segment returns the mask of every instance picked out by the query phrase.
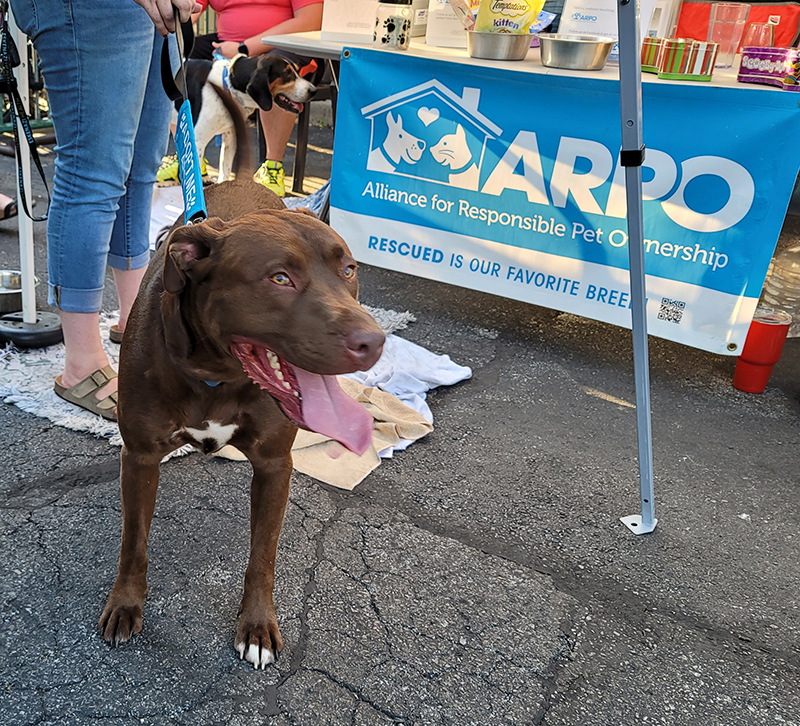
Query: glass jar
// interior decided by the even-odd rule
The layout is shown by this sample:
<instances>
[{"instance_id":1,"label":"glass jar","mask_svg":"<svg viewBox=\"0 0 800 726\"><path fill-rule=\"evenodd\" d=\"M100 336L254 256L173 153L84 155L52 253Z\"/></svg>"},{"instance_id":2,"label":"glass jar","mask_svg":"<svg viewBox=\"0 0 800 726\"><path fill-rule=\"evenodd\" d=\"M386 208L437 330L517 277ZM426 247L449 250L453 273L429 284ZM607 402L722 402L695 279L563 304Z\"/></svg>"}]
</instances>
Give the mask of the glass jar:
<instances>
[{"instance_id":1,"label":"glass jar","mask_svg":"<svg viewBox=\"0 0 800 726\"><path fill-rule=\"evenodd\" d=\"M376 18L373 39L373 43L376 47L406 50L410 45L412 16L411 8L412 0L382 0L377 4Z\"/></svg>"}]
</instances>

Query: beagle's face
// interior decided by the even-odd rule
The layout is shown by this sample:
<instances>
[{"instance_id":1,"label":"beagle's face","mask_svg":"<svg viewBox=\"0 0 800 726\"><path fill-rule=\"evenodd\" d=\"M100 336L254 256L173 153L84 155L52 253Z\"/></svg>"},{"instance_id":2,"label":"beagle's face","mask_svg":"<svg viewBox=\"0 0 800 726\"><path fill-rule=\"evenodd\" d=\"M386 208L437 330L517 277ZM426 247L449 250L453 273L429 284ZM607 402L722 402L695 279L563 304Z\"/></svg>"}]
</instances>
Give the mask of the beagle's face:
<instances>
[{"instance_id":1,"label":"beagle's face","mask_svg":"<svg viewBox=\"0 0 800 726\"><path fill-rule=\"evenodd\" d=\"M247 92L263 110L269 110L273 102L286 111L298 114L303 110L304 104L312 99L316 91L316 87L311 83L300 76L297 68L287 60L278 56L268 55L262 55L247 87Z\"/></svg>"}]
</instances>

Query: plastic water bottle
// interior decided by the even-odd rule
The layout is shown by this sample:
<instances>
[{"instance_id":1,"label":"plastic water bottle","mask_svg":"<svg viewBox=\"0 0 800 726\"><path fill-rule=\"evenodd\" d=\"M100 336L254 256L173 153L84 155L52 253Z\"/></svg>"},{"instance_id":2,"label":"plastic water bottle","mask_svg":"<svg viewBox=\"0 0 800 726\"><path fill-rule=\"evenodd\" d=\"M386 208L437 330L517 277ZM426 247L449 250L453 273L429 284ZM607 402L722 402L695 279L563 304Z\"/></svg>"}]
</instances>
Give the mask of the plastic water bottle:
<instances>
[{"instance_id":1,"label":"plastic water bottle","mask_svg":"<svg viewBox=\"0 0 800 726\"><path fill-rule=\"evenodd\" d=\"M769 268L766 281L761 298L761 304L790 314L794 318L786 337L800 337L800 244L795 244L785 249L776 256Z\"/></svg>"}]
</instances>

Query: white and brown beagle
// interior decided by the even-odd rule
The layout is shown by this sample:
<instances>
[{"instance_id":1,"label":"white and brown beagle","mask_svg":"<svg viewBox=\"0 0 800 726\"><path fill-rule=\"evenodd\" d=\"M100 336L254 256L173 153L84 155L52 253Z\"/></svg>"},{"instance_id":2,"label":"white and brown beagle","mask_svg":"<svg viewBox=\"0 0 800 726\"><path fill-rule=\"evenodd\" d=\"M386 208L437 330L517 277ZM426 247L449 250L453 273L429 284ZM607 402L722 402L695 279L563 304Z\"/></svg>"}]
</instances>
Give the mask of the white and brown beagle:
<instances>
[{"instance_id":1,"label":"white and brown beagle","mask_svg":"<svg viewBox=\"0 0 800 726\"><path fill-rule=\"evenodd\" d=\"M219 183L230 177L237 146L236 122L225 100L232 99L245 118L258 109L269 111L274 104L287 111L299 114L316 93L314 82L319 82L323 69L313 60L302 66L297 62L275 54L263 54L253 57L238 55L232 59L206 60L193 59L186 62L186 87L193 117L196 144L201 158L207 145L217 134L222 136L219 164Z\"/></svg>"}]
</instances>

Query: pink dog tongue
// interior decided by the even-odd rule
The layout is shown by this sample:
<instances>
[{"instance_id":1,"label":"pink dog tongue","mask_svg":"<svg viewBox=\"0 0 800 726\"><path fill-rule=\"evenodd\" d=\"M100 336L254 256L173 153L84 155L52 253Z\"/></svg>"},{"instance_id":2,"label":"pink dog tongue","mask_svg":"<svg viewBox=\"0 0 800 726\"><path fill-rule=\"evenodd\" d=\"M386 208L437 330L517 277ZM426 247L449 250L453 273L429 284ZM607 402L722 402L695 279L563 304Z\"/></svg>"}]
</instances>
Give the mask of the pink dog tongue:
<instances>
[{"instance_id":1,"label":"pink dog tongue","mask_svg":"<svg viewBox=\"0 0 800 726\"><path fill-rule=\"evenodd\" d=\"M302 396L302 413L305 424L311 430L334 439L359 456L369 448L372 438L373 418L360 404L343 392L334 376L322 376L295 367L294 371Z\"/></svg>"}]
</instances>

